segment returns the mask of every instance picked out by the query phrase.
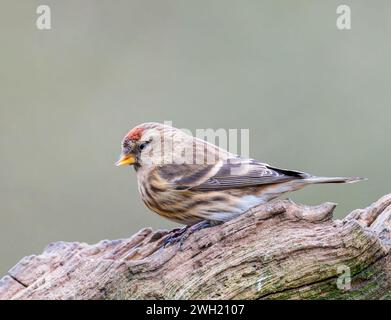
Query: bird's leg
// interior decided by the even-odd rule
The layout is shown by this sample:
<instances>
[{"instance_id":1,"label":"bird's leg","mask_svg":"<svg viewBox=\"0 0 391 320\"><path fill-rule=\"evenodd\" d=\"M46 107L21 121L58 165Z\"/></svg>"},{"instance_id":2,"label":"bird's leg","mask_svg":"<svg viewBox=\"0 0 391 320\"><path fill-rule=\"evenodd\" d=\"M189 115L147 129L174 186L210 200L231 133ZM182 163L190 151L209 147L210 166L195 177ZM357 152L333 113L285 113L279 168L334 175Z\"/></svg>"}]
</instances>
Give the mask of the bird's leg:
<instances>
[{"instance_id":1,"label":"bird's leg","mask_svg":"<svg viewBox=\"0 0 391 320\"><path fill-rule=\"evenodd\" d=\"M181 251L184 241L194 232L216 225L211 222L212 221L206 220L203 221L199 222L189 227L183 234L179 240L179 247Z\"/></svg>"},{"instance_id":2,"label":"bird's leg","mask_svg":"<svg viewBox=\"0 0 391 320\"><path fill-rule=\"evenodd\" d=\"M210 227L216 225L211 222L212 221L205 220L200 222L199 222L191 226L186 226L180 229L178 229L174 230L174 234L165 240L164 247L165 247L173 243L175 243L179 242L179 248L181 249L184 242L191 234L202 229Z\"/></svg>"},{"instance_id":3,"label":"bird's leg","mask_svg":"<svg viewBox=\"0 0 391 320\"><path fill-rule=\"evenodd\" d=\"M189 227L188 231L189 235L191 235L190 234L203 229L206 228L210 227L214 225L211 221L207 220L203 220L203 221L197 223Z\"/></svg>"},{"instance_id":4,"label":"bird's leg","mask_svg":"<svg viewBox=\"0 0 391 320\"><path fill-rule=\"evenodd\" d=\"M181 237L186 231L191 226L185 226L181 228L177 228L173 230L172 230L171 234L164 242L163 246L166 247L171 244L179 241Z\"/></svg>"}]
</instances>

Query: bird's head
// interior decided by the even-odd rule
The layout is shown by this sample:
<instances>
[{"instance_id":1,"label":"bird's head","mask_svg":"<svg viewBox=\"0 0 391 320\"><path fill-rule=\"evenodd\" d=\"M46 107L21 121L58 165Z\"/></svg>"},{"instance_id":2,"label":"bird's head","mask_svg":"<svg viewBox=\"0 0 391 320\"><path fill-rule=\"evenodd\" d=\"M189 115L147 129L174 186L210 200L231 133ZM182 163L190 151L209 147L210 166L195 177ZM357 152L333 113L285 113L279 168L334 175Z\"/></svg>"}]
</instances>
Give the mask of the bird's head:
<instances>
[{"instance_id":1,"label":"bird's head","mask_svg":"<svg viewBox=\"0 0 391 320\"><path fill-rule=\"evenodd\" d=\"M136 169L141 166L148 163L154 163L159 162L159 157L161 157L162 143L164 139L166 140L172 136L172 132L175 128L158 123L154 123L144 123L135 127L126 134L122 141L122 150L120 158L116 163L117 166L130 165L135 165Z\"/></svg>"},{"instance_id":2,"label":"bird's head","mask_svg":"<svg viewBox=\"0 0 391 320\"><path fill-rule=\"evenodd\" d=\"M191 135L179 129L163 124L150 122L139 125L128 132L122 140L122 151L120 159L116 163L117 166L128 165L134 165L136 170L141 167L149 165L175 164L189 164L214 163L219 159L226 158L233 155L226 151Z\"/></svg>"},{"instance_id":3,"label":"bird's head","mask_svg":"<svg viewBox=\"0 0 391 320\"><path fill-rule=\"evenodd\" d=\"M152 147L156 140L160 141L159 137L160 133L160 124L156 123L145 123L135 127L126 134L122 141L122 147L120 159L116 163L117 166L130 165L140 166L142 161L142 156L147 153L151 151Z\"/></svg>"}]
</instances>

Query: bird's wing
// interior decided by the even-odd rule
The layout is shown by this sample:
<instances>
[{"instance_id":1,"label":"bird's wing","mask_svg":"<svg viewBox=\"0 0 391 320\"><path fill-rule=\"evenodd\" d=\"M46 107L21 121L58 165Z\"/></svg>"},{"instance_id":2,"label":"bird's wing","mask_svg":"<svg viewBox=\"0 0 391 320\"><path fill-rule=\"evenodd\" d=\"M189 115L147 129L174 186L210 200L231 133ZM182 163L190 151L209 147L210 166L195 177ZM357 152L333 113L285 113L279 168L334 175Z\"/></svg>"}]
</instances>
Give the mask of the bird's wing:
<instances>
[{"instance_id":1,"label":"bird's wing","mask_svg":"<svg viewBox=\"0 0 391 320\"><path fill-rule=\"evenodd\" d=\"M169 185L174 188L178 190L184 190L199 186L215 175L219 170L222 164L218 162L217 164L165 164L157 167L156 171L159 177Z\"/></svg>"},{"instance_id":2,"label":"bird's wing","mask_svg":"<svg viewBox=\"0 0 391 320\"><path fill-rule=\"evenodd\" d=\"M250 159L235 158L212 165L183 164L181 165L172 164L162 166L158 168L158 174L175 188L179 190L187 189L203 191L214 190L219 190L279 183L309 177L307 173L276 168L260 162Z\"/></svg>"}]
</instances>

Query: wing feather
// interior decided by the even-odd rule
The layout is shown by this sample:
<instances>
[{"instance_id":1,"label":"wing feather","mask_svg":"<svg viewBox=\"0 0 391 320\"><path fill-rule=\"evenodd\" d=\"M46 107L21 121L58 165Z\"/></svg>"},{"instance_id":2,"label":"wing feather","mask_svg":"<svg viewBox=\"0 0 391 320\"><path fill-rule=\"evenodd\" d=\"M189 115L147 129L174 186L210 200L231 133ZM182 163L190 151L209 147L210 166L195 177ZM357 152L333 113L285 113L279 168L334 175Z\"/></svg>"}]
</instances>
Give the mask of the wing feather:
<instances>
[{"instance_id":1,"label":"wing feather","mask_svg":"<svg viewBox=\"0 0 391 320\"><path fill-rule=\"evenodd\" d=\"M306 178L310 176L306 173L276 168L264 163L258 162L252 159L233 158L213 165L181 164L175 164L165 165L158 168L158 174L178 190L188 189L202 191L222 190L226 189L237 188L279 183L293 180Z\"/></svg>"}]
</instances>

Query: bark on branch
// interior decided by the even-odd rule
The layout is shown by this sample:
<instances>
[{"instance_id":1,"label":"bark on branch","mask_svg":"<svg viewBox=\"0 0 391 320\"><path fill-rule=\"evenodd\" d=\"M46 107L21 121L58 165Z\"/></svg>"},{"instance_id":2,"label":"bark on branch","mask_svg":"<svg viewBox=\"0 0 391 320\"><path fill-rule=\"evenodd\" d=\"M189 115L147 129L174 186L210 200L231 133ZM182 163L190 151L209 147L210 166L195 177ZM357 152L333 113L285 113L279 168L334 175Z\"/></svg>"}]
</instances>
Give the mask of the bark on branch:
<instances>
[{"instance_id":1,"label":"bark on branch","mask_svg":"<svg viewBox=\"0 0 391 320\"><path fill-rule=\"evenodd\" d=\"M116 240L105 240L93 245L75 242L58 242L50 244L42 254L25 257L0 280L0 299L315 299L391 299L391 198L391 194L382 198L367 208L355 210L342 220L331 220L335 204L327 203L317 206L304 206L288 200L282 200L255 207L245 214L224 224L196 232L185 241L180 251L176 244L163 249L162 244L171 231L144 228L128 239Z\"/></svg>"}]
</instances>

